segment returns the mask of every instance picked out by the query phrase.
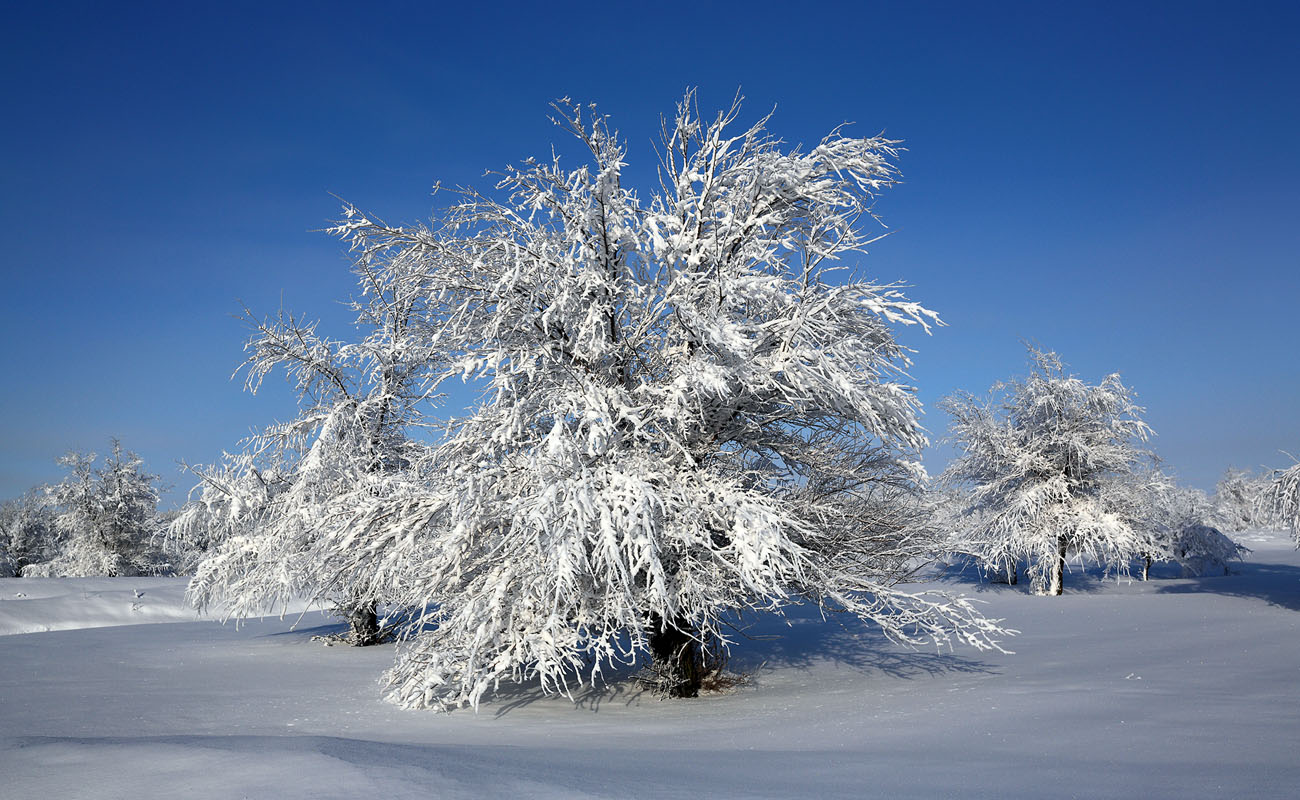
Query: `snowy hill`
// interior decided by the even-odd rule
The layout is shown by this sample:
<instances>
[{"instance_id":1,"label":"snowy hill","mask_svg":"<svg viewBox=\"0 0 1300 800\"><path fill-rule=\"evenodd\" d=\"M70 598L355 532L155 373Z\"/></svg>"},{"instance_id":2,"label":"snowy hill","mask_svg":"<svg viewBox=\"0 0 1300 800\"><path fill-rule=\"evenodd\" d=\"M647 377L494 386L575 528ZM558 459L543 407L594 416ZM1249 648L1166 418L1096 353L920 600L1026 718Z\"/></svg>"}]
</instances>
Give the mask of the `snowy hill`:
<instances>
[{"instance_id":1,"label":"snowy hill","mask_svg":"<svg viewBox=\"0 0 1300 800\"><path fill-rule=\"evenodd\" d=\"M193 621L200 617L184 601L186 578L73 578L53 579L37 578L19 579L0 580L0 635L159 622Z\"/></svg>"},{"instance_id":2,"label":"snowy hill","mask_svg":"<svg viewBox=\"0 0 1300 800\"><path fill-rule=\"evenodd\" d=\"M0 636L5 635L162 622L188 622L215 616L197 612L185 599L188 578L158 577L135 577L131 578L17 578L0 581ZM299 613L306 605L299 603L285 610L289 613Z\"/></svg>"},{"instance_id":3,"label":"snowy hill","mask_svg":"<svg viewBox=\"0 0 1300 800\"><path fill-rule=\"evenodd\" d=\"M731 661L752 679L730 693L693 700L659 701L624 679L569 700L543 697L532 687L505 687L478 712L404 712L382 701L378 677L392 662L391 648L324 647L310 638L334 624L316 612L234 626L198 619L184 604L182 579L0 579L0 633L0 713L0 796L65 798L790 797L1292 797L1300 780L1300 555L1280 534L1256 533L1242 539L1255 551L1227 577L1120 582L1068 574L1065 597L1037 598L1016 587L968 584L949 576L934 586L973 594L1022 634L1009 644L1014 654L912 652L890 645L868 628L806 614L754 623Z\"/></svg>"}]
</instances>

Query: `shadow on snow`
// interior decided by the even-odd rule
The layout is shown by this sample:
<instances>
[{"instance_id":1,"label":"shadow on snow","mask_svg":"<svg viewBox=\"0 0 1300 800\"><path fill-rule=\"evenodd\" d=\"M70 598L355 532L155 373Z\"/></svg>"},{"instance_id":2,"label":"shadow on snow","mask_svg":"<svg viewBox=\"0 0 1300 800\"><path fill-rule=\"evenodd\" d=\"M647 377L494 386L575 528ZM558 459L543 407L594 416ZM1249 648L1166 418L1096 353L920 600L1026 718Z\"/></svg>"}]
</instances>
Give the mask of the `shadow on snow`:
<instances>
[{"instance_id":1,"label":"shadow on snow","mask_svg":"<svg viewBox=\"0 0 1300 800\"><path fill-rule=\"evenodd\" d=\"M1211 593L1229 596L1262 600L1272 605L1300 612L1300 567L1287 564L1245 562L1232 564L1230 575L1185 579L1174 584L1160 587L1158 591L1162 594Z\"/></svg>"},{"instance_id":2,"label":"shadow on snow","mask_svg":"<svg viewBox=\"0 0 1300 800\"><path fill-rule=\"evenodd\" d=\"M993 674L993 668L985 662L948 652L907 648L889 640L877 627L846 614L834 614L824 618L816 608L804 605L787 608L784 616L774 613L753 614L731 621L732 629L728 636L732 642L726 668L760 691L766 671L785 668L808 670L821 663L859 672L865 682L877 676L908 680L958 673ZM619 665L613 668L606 667L594 687L589 683L571 687L573 704L580 709L597 713L606 702L631 706L651 694L637 682L637 674L643 665ZM485 698L498 717L548 697L536 680L505 686ZM672 701L690 703L694 700Z\"/></svg>"}]
</instances>

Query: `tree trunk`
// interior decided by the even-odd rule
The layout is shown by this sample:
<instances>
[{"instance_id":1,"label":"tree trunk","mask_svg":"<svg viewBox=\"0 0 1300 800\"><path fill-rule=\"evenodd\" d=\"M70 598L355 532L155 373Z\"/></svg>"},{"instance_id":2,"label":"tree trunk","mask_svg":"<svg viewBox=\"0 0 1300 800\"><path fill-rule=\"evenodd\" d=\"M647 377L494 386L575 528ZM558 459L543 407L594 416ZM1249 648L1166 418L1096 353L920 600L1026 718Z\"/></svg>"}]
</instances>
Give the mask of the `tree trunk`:
<instances>
[{"instance_id":1,"label":"tree trunk","mask_svg":"<svg viewBox=\"0 0 1300 800\"><path fill-rule=\"evenodd\" d=\"M1048 592L1049 595L1058 596L1063 593L1063 580L1065 561L1067 549L1065 537L1059 536L1057 544L1057 553L1052 566L1050 581Z\"/></svg>"},{"instance_id":2,"label":"tree trunk","mask_svg":"<svg viewBox=\"0 0 1300 800\"><path fill-rule=\"evenodd\" d=\"M1017 568L1017 563L1014 561L1008 561L1006 567L1006 576L1008 585L1016 585L1018 581Z\"/></svg>"},{"instance_id":3,"label":"tree trunk","mask_svg":"<svg viewBox=\"0 0 1300 800\"><path fill-rule=\"evenodd\" d=\"M369 603L350 607L346 611L346 616L349 626L349 641L355 646L367 646L377 644L382 641L375 603Z\"/></svg>"},{"instance_id":4,"label":"tree trunk","mask_svg":"<svg viewBox=\"0 0 1300 800\"><path fill-rule=\"evenodd\" d=\"M668 625L657 615L652 615L649 641L654 671L662 677L667 695L671 697L697 697L703 680L704 667L700 644L693 636L692 625L680 618Z\"/></svg>"},{"instance_id":5,"label":"tree trunk","mask_svg":"<svg viewBox=\"0 0 1300 800\"><path fill-rule=\"evenodd\" d=\"M1149 571L1152 564L1152 559L1149 555L1144 557L1141 578L1143 581L1147 581L1149 577Z\"/></svg>"}]
</instances>

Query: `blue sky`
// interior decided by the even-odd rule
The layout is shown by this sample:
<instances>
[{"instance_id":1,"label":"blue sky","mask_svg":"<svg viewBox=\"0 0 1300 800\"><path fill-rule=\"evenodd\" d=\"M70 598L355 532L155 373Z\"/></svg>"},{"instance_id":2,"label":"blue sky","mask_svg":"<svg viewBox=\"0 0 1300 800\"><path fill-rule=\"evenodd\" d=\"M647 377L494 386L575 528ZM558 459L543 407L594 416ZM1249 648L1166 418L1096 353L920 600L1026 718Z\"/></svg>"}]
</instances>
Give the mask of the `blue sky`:
<instances>
[{"instance_id":1,"label":"blue sky","mask_svg":"<svg viewBox=\"0 0 1300 800\"><path fill-rule=\"evenodd\" d=\"M907 341L918 350L913 371L937 438L946 425L934 402L955 389L977 391L1026 369L1022 338L1055 350L1086 380L1118 370L1147 407L1156 449L1184 481L1209 489L1225 467L1289 464L1279 449L1300 454L1299 228L1300 12L1294 3L1204 4L510 4L477 6L428 3L7 4L0 46L5 241L0 326L0 498L60 476L53 459L71 447L103 451L116 434L182 494L189 484L174 462L210 462L255 427L292 415L291 397L276 380L253 398L231 379L246 332L233 317L241 300L260 314L283 306L318 317L338 336L348 331L339 303L352 289L342 248L318 230L339 214L332 192L392 222L427 218L432 183L488 185L482 171L548 151L563 136L547 119L549 101L562 95L598 103L628 138L634 179L650 175L654 128L687 86L698 86L702 107L722 107L741 88L749 121L775 105L774 130L791 142L814 142L841 122L904 140L903 184L883 195L877 209L897 234L876 245L863 267L872 277L908 282L910 296L939 311L949 327ZM948 456L941 446L927 457L934 472Z\"/></svg>"}]
</instances>

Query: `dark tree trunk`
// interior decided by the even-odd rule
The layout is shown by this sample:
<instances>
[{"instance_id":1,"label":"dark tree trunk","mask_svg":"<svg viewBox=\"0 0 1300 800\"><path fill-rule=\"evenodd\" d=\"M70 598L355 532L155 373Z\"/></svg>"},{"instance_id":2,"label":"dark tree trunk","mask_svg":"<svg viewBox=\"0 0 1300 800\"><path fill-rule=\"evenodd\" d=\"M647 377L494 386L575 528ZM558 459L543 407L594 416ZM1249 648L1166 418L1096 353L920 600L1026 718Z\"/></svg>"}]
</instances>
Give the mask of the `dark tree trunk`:
<instances>
[{"instance_id":1,"label":"dark tree trunk","mask_svg":"<svg viewBox=\"0 0 1300 800\"><path fill-rule=\"evenodd\" d=\"M1049 591L1049 595L1061 595L1063 592L1063 579L1067 546L1065 536L1058 537L1057 549L1057 553L1052 566L1052 573Z\"/></svg>"},{"instance_id":2,"label":"dark tree trunk","mask_svg":"<svg viewBox=\"0 0 1300 800\"><path fill-rule=\"evenodd\" d=\"M704 666L700 644L693 636L692 626L680 618L669 625L656 615L651 618L651 630L649 641L654 669L663 679L668 697L697 697L704 677Z\"/></svg>"},{"instance_id":3,"label":"dark tree trunk","mask_svg":"<svg viewBox=\"0 0 1300 800\"><path fill-rule=\"evenodd\" d=\"M1006 576L1008 585L1016 585L1018 581L1018 576L1017 572L1018 566L1014 560L1007 563L1006 570Z\"/></svg>"},{"instance_id":4,"label":"dark tree trunk","mask_svg":"<svg viewBox=\"0 0 1300 800\"><path fill-rule=\"evenodd\" d=\"M370 603L348 608L346 615L349 626L349 641L356 646L367 646L380 643L382 638L375 604Z\"/></svg>"},{"instance_id":5,"label":"dark tree trunk","mask_svg":"<svg viewBox=\"0 0 1300 800\"><path fill-rule=\"evenodd\" d=\"M1146 582L1149 577L1149 572L1152 565L1152 559L1149 555L1144 557L1141 579Z\"/></svg>"}]
</instances>

